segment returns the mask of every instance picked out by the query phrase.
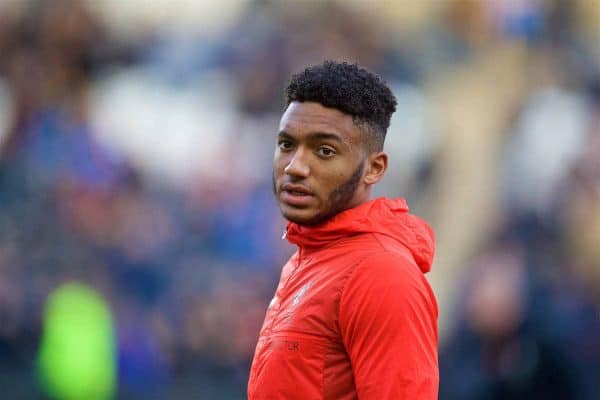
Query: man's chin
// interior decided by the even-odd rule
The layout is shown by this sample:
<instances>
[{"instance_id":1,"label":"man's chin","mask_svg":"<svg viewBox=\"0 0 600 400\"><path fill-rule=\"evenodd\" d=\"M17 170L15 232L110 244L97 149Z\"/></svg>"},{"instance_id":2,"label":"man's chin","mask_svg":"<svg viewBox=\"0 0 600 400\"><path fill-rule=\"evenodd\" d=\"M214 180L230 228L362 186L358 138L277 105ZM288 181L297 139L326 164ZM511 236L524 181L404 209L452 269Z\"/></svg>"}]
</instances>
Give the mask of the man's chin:
<instances>
[{"instance_id":1,"label":"man's chin","mask_svg":"<svg viewBox=\"0 0 600 400\"><path fill-rule=\"evenodd\" d=\"M316 216L315 212L309 209L303 209L290 207L286 205L280 205L280 209L282 214L285 219L293 223L301 225L310 225Z\"/></svg>"},{"instance_id":2,"label":"man's chin","mask_svg":"<svg viewBox=\"0 0 600 400\"><path fill-rule=\"evenodd\" d=\"M307 209L293 209L291 210L286 207L280 207L283 217L290 222L295 223L299 225L315 225L323 222L324 218L318 213L313 210Z\"/></svg>"}]
</instances>

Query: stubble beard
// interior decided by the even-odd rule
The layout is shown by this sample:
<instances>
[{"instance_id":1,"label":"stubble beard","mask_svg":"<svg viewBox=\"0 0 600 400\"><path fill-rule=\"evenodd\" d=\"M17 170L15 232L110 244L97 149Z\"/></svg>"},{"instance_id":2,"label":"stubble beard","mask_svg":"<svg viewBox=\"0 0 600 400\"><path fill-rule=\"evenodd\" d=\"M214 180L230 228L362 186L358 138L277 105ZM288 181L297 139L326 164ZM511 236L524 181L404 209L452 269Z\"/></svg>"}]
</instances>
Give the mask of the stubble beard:
<instances>
[{"instance_id":1,"label":"stubble beard","mask_svg":"<svg viewBox=\"0 0 600 400\"><path fill-rule=\"evenodd\" d=\"M287 219L301 225L316 225L326 221L341 212L351 207L353 201L361 179L364 167L364 163L361 162L347 181L341 184L332 191L328 197L325 210L316 215L308 221L295 221L283 216ZM272 181L273 194L277 197L277 186L275 176L273 172Z\"/></svg>"}]
</instances>

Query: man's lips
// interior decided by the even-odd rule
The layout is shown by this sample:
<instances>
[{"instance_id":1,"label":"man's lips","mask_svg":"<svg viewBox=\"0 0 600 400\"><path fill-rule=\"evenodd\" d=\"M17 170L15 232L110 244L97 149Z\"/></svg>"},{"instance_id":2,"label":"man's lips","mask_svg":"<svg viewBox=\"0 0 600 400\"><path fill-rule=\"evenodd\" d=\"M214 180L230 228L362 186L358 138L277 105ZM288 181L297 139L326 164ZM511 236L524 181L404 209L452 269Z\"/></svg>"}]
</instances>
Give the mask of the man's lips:
<instances>
[{"instance_id":1,"label":"man's lips","mask_svg":"<svg viewBox=\"0 0 600 400\"><path fill-rule=\"evenodd\" d=\"M307 188L301 185L293 184L286 183L286 184L281 185L280 200L284 203L288 204L292 206L305 206L309 204L314 196L312 192Z\"/></svg>"},{"instance_id":2,"label":"man's lips","mask_svg":"<svg viewBox=\"0 0 600 400\"><path fill-rule=\"evenodd\" d=\"M294 184L288 183L284 183L286 184L281 185L281 191L284 192L288 192L295 195L312 195L312 192L307 188L301 185Z\"/></svg>"}]
</instances>

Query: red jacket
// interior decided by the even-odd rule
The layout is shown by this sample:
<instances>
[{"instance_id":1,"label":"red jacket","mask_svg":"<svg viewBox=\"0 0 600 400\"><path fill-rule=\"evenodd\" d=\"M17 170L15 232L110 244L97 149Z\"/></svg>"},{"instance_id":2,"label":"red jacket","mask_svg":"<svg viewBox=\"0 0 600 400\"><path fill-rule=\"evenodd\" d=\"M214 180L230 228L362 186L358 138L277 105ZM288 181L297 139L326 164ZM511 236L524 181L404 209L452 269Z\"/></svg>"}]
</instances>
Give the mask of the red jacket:
<instances>
[{"instance_id":1,"label":"red jacket","mask_svg":"<svg viewBox=\"0 0 600 400\"><path fill-rule=\"evenodd\" d=\"M432 400L438 398L437 307L435 297L424 275L430 269L434 252L433 232L425 222L410 214L405 201L380 198L343 212L319 226L300 226L290 222L286 232L288 241L298 245L299 249L285 265L274 297L269 306L256 349L249 378L248 395L249 400L350 400Z\"/></svg>"}]
</instances>

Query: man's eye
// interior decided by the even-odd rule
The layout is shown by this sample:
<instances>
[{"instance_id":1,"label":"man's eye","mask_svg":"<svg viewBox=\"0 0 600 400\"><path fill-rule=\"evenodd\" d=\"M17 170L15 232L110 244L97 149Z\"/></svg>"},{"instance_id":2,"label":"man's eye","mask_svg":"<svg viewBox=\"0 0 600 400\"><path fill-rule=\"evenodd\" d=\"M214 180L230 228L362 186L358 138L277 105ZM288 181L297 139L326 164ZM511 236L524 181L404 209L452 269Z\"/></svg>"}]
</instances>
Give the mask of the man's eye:
<instances>
[{"instance_id":1,"label":"man's eye","mask_svg":"<svg viewBox=\"0 0 600 400\"><path fill-rule=\"evenodd\" d=\"M320 147L318 150L318 154L323 157L331 157L336 154L335 150L331 148L327 147Z\"/></svg>"},{"instance_id":2,"label":"man's eye","mask_svg":"<svg viewBox=\"0 0 600 400\"><path fill-rule=\"evenodd\" d=\"M292 143L289 141L285 140L278 142L278 147L282 150L288 150L292 148Z\"/></svg>"}]
</instances>

